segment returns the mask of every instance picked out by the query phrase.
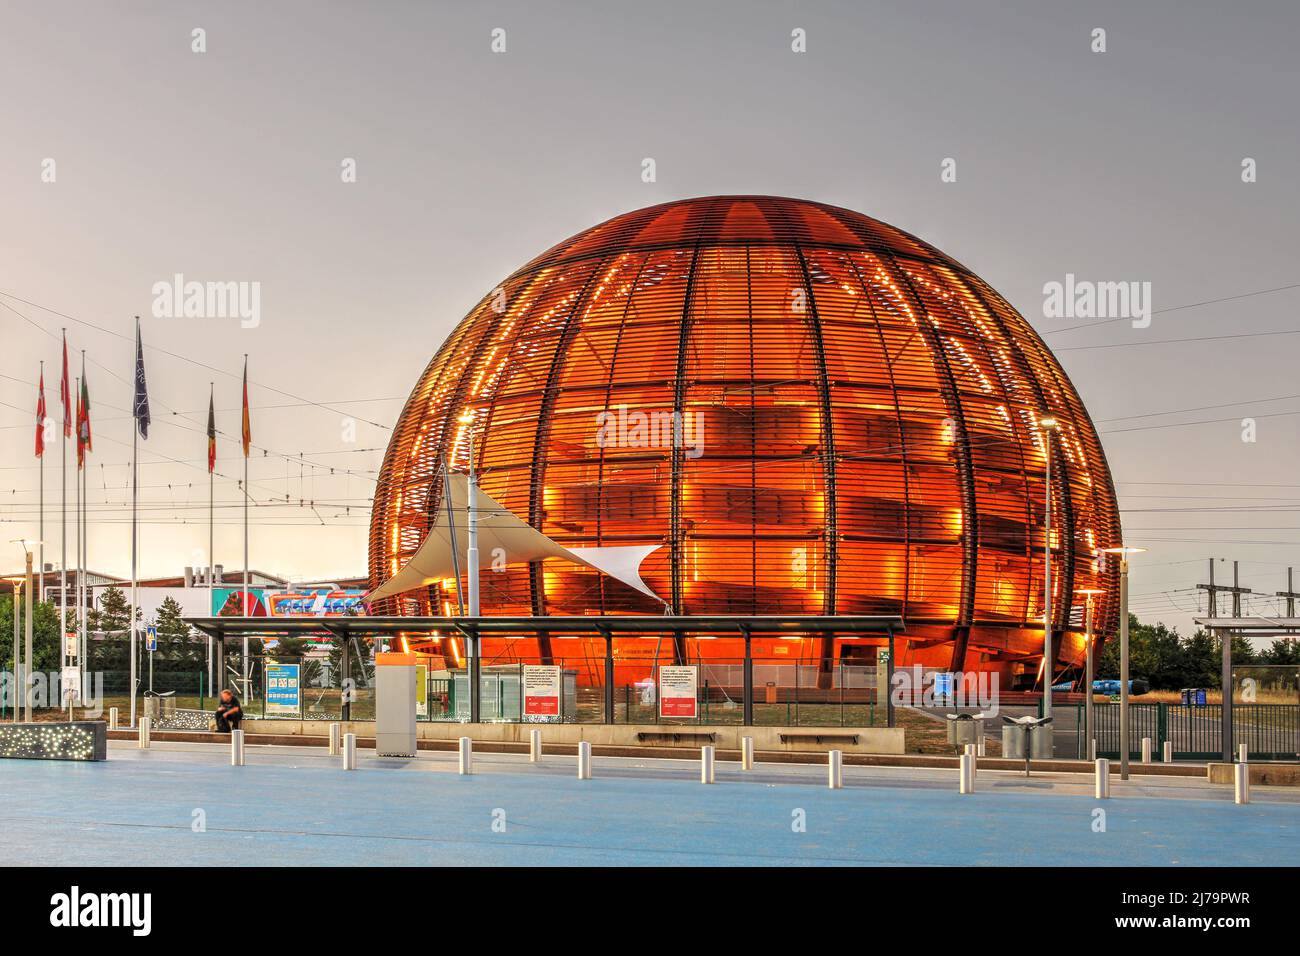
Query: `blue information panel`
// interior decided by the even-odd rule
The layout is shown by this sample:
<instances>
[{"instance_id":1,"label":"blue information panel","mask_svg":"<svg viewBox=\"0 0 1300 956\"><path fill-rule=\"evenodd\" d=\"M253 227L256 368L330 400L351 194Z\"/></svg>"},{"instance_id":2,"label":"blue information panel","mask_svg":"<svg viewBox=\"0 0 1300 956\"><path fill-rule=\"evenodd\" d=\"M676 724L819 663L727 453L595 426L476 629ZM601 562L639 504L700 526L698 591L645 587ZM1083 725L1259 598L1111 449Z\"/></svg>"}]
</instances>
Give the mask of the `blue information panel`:
<instances>
[{"instance_id":1,"label":"blue information panel","mask_svg":"<svg viewBox=\"0 0 1300 956\"><path fill-rule=\"evenodd\" d=\"M265 703L267 715L299 715L301 710L300 679L300 664L268 663L266 665L266 696Z\"/></svg>"}]
</instances>

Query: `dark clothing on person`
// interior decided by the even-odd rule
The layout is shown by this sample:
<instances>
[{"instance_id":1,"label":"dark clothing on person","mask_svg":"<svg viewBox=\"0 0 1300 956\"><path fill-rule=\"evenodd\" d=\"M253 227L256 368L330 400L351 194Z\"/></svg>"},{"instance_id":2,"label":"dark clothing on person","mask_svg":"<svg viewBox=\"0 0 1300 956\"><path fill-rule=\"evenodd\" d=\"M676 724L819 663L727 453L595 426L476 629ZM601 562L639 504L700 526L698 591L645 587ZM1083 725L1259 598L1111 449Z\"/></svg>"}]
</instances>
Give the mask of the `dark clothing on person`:
<instances>
[{"instance_id":1,"label":"dark clothing on person","mask_svg":"<svg viewBox=\"0 0 1300 956\"><path fill-rule=\"evenodd\" d=\"M232 695L229 701L220 698L215 713L218 733L226 733L239 729L242 718L242 711L238 699Z\"/></svg>"}]
</instances>

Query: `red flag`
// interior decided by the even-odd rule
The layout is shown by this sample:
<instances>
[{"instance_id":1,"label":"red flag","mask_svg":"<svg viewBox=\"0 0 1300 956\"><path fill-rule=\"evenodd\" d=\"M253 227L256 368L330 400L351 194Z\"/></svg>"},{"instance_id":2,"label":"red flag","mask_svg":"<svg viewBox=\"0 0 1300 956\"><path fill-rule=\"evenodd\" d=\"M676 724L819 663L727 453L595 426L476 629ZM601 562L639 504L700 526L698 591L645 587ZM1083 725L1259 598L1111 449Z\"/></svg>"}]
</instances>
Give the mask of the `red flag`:
<instances>
[{"instance_id":1,"label":"red flag","mask_svg":"<svg viewBox=\"0 0 1300 956\"><path fill-rule=\"evenodd\" d=\"M244 457L248 458L251 442L251 431L249 413L249 407L247 373L247 358L245 357L243 377L242 422L242 429L241 440Z\"/></svg>"},{"instance_id":2,"label":"red flag","mask_svg":"<svg viewBox=\"0 0 1300 956\"><path fill-rule=\"evenodd\" d=\"M83 372L77 408L77 451L78 469L84 465L85 454L93 449L90 420L90 402L88 392L88 384Z\"/></svg>"},{"instance_id":3,"label":"red flag","mask_svg":"<svg viewBox=\"0 0 1300 956\"><path fill-rule=\"evenodd\" d=\"M46 415L46 403L44 391L43 371L42 369L38 389L38 400L36 412L35 453L36 457L41 458L45 449L44 430Z\"/></svg>"},{"instance_id":4,"label":"red flag","mask_svg":"<svg viewBox=\"0 0 1300 956\"><path fill-rule=\"evenodd\" d=\"M63 338L62 375L60 386L63 418L63 424L64 438L72 436L72 412L67 350L66 331Z\"/></svg>"}]
</instances>

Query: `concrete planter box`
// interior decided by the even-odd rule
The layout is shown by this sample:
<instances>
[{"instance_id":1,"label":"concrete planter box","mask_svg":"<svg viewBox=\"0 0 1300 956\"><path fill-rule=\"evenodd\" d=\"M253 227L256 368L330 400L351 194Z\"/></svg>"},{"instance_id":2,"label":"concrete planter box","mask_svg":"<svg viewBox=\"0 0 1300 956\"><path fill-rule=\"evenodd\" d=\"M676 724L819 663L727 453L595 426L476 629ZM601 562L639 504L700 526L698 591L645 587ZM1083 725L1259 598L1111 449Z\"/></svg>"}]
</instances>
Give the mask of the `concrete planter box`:
<instances>
[{"instance_id":1,"label":"concrete planter box","mask_svg":"<svg viewBox=\"0 0 1300 956\"><path fill-rule=\"evenodd\" d=\"M0 758L60 760L98 761L107 759L107 724L102 721L62 722L0 723Z\"/></svg>"}]
</instances>

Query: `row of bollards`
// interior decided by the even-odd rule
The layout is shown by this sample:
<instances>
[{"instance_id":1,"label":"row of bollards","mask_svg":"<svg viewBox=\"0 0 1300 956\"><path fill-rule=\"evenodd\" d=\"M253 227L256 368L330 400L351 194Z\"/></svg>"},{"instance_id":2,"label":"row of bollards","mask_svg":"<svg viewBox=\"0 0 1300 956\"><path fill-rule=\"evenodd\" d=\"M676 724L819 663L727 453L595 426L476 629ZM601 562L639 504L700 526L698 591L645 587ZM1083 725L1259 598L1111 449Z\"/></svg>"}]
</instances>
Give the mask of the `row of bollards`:
<instances>
[{"instance_id":1,"label":"row of bollards","mask_svg":"<svg viewBox=\"0 0 1300 956\"><path fill-rule=\"evenodd\" d=\"M356 770L356 734L343 734L341 725L333 722L329 729L329 755L342 755L343 770ZM959 759L959 794L975 793L977 761L984 748L981 744L967 744ZM1250 803L1247 745L1240 745L1239 762L1234 765L1234 799L1237 804ZM1109 760L1094 757L1095 799L1107 799L1111 797ZM828 753L828 788L843 789L843 751L831 749ZM701 748L700 779L702 784L715 784L716 748L707 744ZM577 777L582 780L592 780L591 742L580 741L577 750ZM458 741L458 772L462 775L472 774L473 739L463 735ZM231 766L245 766L245 731L235 729L231 734ZM753 737L741 738L741 769L752 770L754 765ZM535 763L540 762L542 751L540 730L532 729L529 736L529 761ZM140 749L149 749L152 718L143 715L138 726ZM1142 761L1149 764L1151 755L1151 738L1142 738ZM1172 743L1164 742L1162 756L1165 762L1172 762ZM1089 753L1095 756L1095 740L1090 742ZM110 711L110 723L117 715Z\"/></svg>"}]
</instances>

